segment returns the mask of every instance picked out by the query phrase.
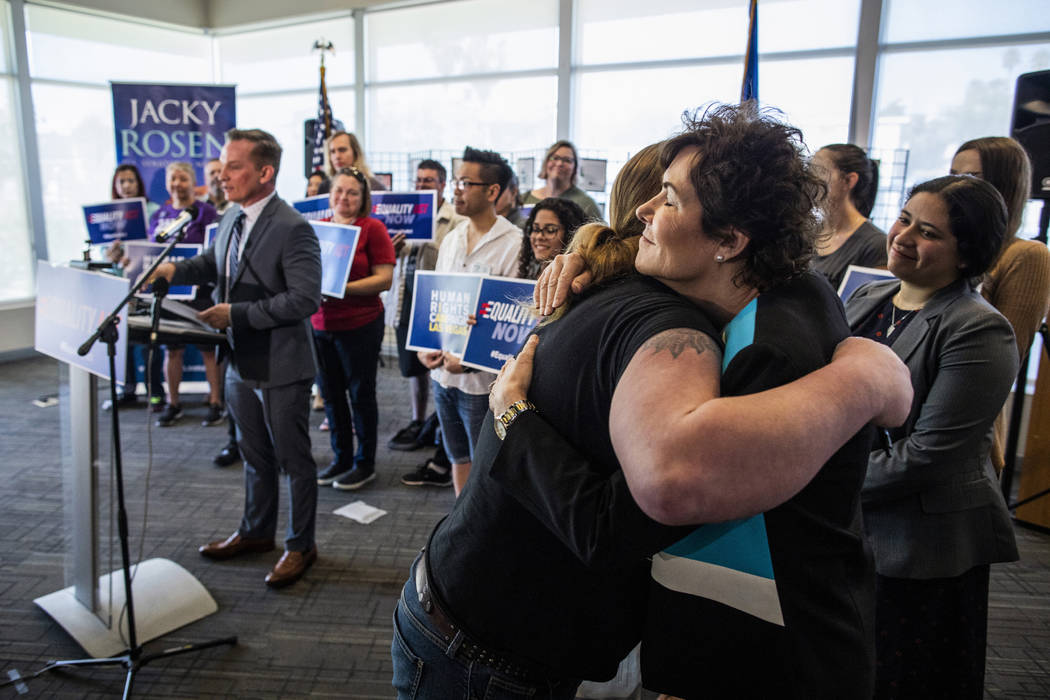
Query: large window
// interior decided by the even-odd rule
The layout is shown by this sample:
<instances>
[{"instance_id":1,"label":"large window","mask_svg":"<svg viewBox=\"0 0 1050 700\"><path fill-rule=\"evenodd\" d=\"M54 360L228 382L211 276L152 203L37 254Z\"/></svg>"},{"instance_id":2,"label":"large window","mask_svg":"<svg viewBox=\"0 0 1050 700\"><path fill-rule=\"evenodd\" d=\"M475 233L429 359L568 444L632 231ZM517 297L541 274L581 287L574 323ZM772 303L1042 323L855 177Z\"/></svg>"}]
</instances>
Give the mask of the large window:
<instances>
[{"instance_id":1,"label":"large window","mask_svg":"<svg viewBox=\"0 0 1050 700\"><path fill-rule=\"evenodd\" d=\"M4 211L0 223L0 247L4 252L0 257L0 303L33 297L34 292L34 266L31 242L32 237L28 227L22 161L17 130L15 80L9 73L10 67L7 61L8 13L7 3L1 3L0 8L0 161L6 165L0 173L0 211Z\"/></svg>"},{"instance_id":2,"label":"large window","mask_svg":"<svg viewBox=\"0 0 1050 700\"><path fill-rule=\"evenodd\" d=\"M311 88L316 92L319 82L319 54L312 50L314 43L322 38L334 46L334 54L326 53L326 81L332 86L351 86L354 82L354 58L353 19L347 14L322 21L297 24L284 27L231 34L219 34L215 40L220 68L217 78L220 83L236 84L239 95L262 92L271 93L287 90Z\"/></svg>"},{"instance_id":3,"label":"large window","mask_svg":"<svg viewBox=\"0 0 1050 700\"><path fill-rule=\"evenodd\" d=\"M977 48L885 53L880 60L874 143L879 148L906 148L910 150L908 184L947 173L952 154L961 142L976 137L1008 134L1011 121L1014 86L1018 74L1050 67L1050 43Z\"/></svg>"},{"instance_id":4,"label":"large window","mask_svg":"<svg viewBox=\"0 0 1050 700\"><path fill-rule=\"evenodd\" d=\"M201 31L182 31L94 16L89 14L36 5L26 5L30 69L33 78L104 84L108 81L181 82L196 82L211 79L211 39Z\"/></svg>"},{"instance_id":5,"label":"large window","mask_svg":"<svg viewBox=\"0 0 1050 700\"><path fill-rule=\"evenodd\" d=\"M428 78L550 68L557 67L557 2L553 0L535 0L528 2L506 2L502 0L466 0L400 10L382 11L366 15L366 32L368 77L371 82L424 79Z\"/></svg>"}]
</instances>

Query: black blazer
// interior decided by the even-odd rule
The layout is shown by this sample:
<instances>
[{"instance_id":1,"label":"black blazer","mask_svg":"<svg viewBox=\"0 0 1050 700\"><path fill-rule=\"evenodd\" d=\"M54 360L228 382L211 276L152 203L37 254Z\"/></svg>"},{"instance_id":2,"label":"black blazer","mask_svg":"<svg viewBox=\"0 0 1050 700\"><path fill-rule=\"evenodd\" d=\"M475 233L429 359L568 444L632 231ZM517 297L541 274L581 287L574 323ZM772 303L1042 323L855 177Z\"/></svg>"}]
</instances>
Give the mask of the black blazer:
<instances>
[{"instance_id":1,"label":"black blazer","mask_svg":"<svg viewBox=\"0 0 1050 700\"><path fill-rule=\"evenodd\" d=\"M884 576L919 579L956 576L977 565L1018 559L1009 516L990 457L993 421L1002 408L1018 369L1018 361L1013 331L1008 322L963 279L938 291L899 334L891 349L909 366L914 390L913 407L905 425L891 432L893 444L889 455L879 448L871 453L862 496L864 522L875 556L877 571ZM846 304L847 321L853 329L901 288L898 279L871 283L858 289Z\"/></svg>"},{"instance_id":2,"label":"black blazer","mask_svg":"<svg viewBox=\"0 0 1050 700\"><path fill-rule=\"evenodd\" d=\"M291 207L275 195L266 205L251 230L241 257L236 278L232 280L227 294L226 263L233 223L243 210L239 205L232 206L222 217L212 245L199 256L176 263L175 280L179 283L215 282L214 299L216 303L227 301L231 304L231 326L226 330L231 349L231 360L241 377L260 388L279 386L314 377L316 372L310 317L320 306L321 265L319 244L312 227Z\"/></svg>"}]
</instances>

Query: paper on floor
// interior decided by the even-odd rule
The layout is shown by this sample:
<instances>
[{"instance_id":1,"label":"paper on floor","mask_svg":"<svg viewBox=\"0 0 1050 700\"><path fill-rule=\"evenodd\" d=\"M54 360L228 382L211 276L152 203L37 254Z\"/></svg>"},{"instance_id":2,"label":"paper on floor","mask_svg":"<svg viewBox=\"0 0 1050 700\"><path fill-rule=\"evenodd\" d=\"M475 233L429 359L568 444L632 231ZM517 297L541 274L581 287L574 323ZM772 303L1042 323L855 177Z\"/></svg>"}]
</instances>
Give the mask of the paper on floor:
<instances>
[{"instance_id":1,"label":"paper on floor","mask_svg":"<svg viewBox=\"0 0 1050 700\"><path fill-rule=\"evenodd\" d=\"M336 509L334 513L338 515L352 519L363 524L369 524L381 517L387 514L387 511L376 508L365 503L364 501L359 500Z\"/></svg>"}]
</instances>

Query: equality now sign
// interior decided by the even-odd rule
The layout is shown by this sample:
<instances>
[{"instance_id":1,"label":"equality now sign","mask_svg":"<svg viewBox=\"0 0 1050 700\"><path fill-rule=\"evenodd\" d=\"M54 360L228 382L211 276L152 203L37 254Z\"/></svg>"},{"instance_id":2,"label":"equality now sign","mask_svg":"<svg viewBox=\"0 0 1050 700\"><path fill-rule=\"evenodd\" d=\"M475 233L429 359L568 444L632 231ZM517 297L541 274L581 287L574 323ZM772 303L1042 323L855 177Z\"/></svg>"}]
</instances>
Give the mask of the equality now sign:
<instances>
[{"instance_id":1,"label":"equality now sign","mask_svg":"<svg viewBox=\"0 0 1050 700\"><path fill-rule=\"evenodd\" d=\"M407 347L413 350L443 350L459 357L464 365L485 371L498 371L506 361L516 354L539 320L529 311L535 281L457 273L439 273L417 270L415 281ZM468 323L468 314L475 317L475 324Z\"/></svg>"}]
</instances>

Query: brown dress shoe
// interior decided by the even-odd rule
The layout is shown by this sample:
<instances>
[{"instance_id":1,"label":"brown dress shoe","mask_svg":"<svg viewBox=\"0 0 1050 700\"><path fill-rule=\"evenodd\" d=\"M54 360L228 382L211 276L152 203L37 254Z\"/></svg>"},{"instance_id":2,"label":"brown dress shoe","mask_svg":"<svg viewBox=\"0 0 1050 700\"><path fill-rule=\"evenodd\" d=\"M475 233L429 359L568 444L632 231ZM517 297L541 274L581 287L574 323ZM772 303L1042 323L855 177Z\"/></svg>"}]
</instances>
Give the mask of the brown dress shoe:
<instances>
[{"instance_id":1,"label":"brown dress shoe","mask_svg":"<svg viewBox=\"0 0 1050 700\"><path fill-rule=\"evenodd\" d=\"M262 553L271 551L275 549L274 541L270 539L260 538L255 539L243 538L236 532L225 540L211 542L199 548L199 553L208 558L216 560L225 560L246 553Z\"/></svg>"},{"instance_id":2,"label":"brown dress shoe","mask_svg":"<svg viewBox=\"0 0 1050 700\"><path fill-rule=\"evenodd\" d=\"M316 546L305 552L289 551L285 552L269 574L265 577L265 581L268 586L275 588L281 588L292 584L299 580L305 572L317 560L317 547Z\"/></svg>"}]
</instances>

